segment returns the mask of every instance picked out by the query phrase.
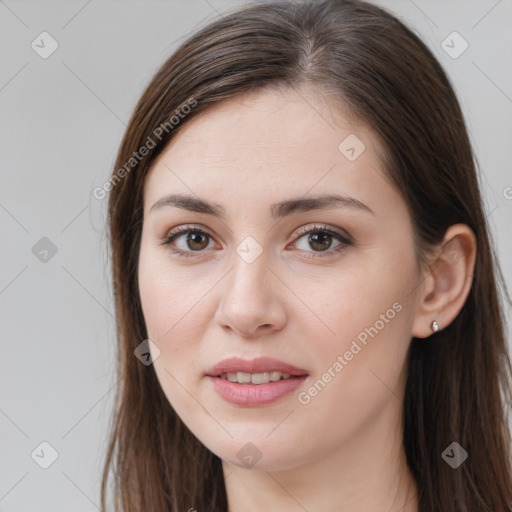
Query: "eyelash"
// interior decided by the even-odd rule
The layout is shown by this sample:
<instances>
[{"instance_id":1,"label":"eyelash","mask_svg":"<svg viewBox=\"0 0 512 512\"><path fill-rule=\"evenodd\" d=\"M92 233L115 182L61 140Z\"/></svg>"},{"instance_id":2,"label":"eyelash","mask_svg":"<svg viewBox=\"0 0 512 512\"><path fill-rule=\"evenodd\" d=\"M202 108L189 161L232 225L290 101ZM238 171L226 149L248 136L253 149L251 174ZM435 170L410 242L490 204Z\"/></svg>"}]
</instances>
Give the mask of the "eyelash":
<instances>
[{"instance_id":1,"label":"eyelash","mask_svg":"<svg viewBox=\"0 0 512 512\"><path fill-rule=\"evenodd\" d=\"M311 227L299 228L296 234L298 240L306 235L323 233L330 235L337 239L341 243L333 249L322 251L312 251L313 255L305 257L313 259L329 257L335 254L339 254L355 243L347 237L340 233L330 229L325 225L316 225ZM166 236L161 244L162 246L171 245L172 242L181 236L191 233L205 235L210 238L214 238L209 233L192 225L185 225L177 228ZM171 249L171 252L179 257L195 257L194 253L199 253L204 251L186 251Z\"/></svg>"}]
</instances>

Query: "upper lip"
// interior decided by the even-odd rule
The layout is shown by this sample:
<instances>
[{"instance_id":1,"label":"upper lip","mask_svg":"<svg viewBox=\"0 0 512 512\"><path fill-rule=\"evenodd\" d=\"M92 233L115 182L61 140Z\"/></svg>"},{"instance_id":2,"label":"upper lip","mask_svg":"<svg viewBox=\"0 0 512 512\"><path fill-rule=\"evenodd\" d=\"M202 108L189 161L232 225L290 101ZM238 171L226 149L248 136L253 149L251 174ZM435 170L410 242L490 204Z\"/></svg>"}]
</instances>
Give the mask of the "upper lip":
<instances>
[{"instance_id":1,"label":"upper lip","mask_svg":"<svg viewBox=\"0 0 512 512\"><path fill-rule=\"evenodd\" d=\"M267 357L263 357L247 360L235 357L222 360L210 369L207 373L208 376L216 377L226 373L234 373L238 372L253 373L260 373L276 371L289 374L293 376L309 375L307 371L296 367L292 365L276 359Z\"/></svg>"}]
</instances>

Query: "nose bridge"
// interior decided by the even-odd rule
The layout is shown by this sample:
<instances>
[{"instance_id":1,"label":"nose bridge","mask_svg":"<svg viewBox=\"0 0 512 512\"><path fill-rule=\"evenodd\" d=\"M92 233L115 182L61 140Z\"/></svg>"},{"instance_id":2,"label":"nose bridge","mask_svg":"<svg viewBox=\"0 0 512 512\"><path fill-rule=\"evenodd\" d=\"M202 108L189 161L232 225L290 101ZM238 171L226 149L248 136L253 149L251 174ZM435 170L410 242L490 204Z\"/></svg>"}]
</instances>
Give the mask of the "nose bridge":
<instances>
[{"instance_id":1,"label":"nose bridge","mask_svg":"<svg viewBox=\"0 0 512 512\"><path fill-rule=\"evenodd\" d=\"M233 267L230 286L231 290L236 293L249 294L250 298L261 297L267 292L266 285L270 271L268 267L269 262L268 259L269 251L264 249L262 243L259 243L253 236L248 236L239 243L233 256Z\"/></svg>"},{"instance_id":2,"label":"nose bridge","mask_svg":"<svg viewBox=\"0 0 512 512\"><path fill-rule=\"evenodd\" d=\"M264 250L263 246L251 237L247 237L233 250L233 255L230 274L225 285L217 313L217 321L220 325L227 326L240 334L247 336L254 335L260 326L277 328L281 327L285 319L285 311L277 296L276 281L269 267L269 251Z\"/></svg>"}]
</instances>

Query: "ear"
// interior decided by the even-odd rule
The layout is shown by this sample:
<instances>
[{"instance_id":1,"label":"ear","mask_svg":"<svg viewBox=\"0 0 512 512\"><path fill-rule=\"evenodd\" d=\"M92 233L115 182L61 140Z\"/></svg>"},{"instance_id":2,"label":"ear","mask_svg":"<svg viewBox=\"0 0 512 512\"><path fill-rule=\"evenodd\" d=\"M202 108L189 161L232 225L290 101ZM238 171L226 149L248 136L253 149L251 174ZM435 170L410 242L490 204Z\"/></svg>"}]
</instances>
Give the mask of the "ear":
<instances>
[{"instance_id":1,"label":"ear","mask_svg":"<svg viewBox=\"0 0 512 512\"><path fill-rule=\"evenodd\" d=\"M420 287L413 326L412 336L420 338L425 338L433 334L432 322L436 321L440 329L447 327L456 317L464 305L472 285L476 253L476 238L470 227L464 224L457 224L449 227L440 246L435 253Z\"/></svg>"}]
</instances>

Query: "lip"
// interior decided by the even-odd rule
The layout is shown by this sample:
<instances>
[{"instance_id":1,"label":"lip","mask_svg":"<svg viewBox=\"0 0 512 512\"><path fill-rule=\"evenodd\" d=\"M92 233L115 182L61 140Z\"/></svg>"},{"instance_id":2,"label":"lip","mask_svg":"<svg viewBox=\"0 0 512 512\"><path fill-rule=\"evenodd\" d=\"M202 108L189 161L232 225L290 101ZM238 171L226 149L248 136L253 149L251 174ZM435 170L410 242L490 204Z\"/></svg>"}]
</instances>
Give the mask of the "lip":
<instances>
[{"instance_id":1,"label":"lip","mask_svg":"<svg viewBox=\"0 0 512 512\"><path fill-rule=\"evenodd\" d=\"M207 375L211 377L217 377L224 373L234 373L238 372L253 373L260 373L274 371L278 371L282 373L287 373L295 377L308 375L307 371L294 366L274 358L266 357L261 357L250 360L246 360L235 357L223 360L218 363L207 372Z\"/></svg>"},{"instance_id":2,"label":"lip","mask_svg":"<svg viewBox=\"0 0 512 512\"><path fill-rule=\"evenodd\" d=\"M229 403L240 406L251 407L269 405L294 392L309 376L303 375L283 380L258 385L233 383L220 377L214 377L208 376L207 379L212 382L213 387L219 396Z\"/></svg>"},{"instance_id":3,"label":"lip","mask_svg":"<svg viewBox=\"0 0 512 512\"><path fill-rule=\"evenodd\" d=\"M240 406L263 406L276 402L295 391L309 376L307 371L274 358L262 357L250 360L245 360L238 358L230 358L217 363L212 369L207 372L207 376L217 394L227 402ZM244 384L234 383L220 377L224 373L234 373L238 372L255 373L271 372L276 371L289 374L291 378L262 384Z\"/></svg>"}]
</instances>

